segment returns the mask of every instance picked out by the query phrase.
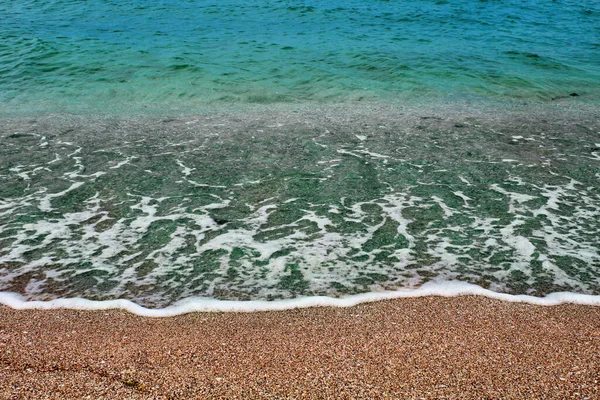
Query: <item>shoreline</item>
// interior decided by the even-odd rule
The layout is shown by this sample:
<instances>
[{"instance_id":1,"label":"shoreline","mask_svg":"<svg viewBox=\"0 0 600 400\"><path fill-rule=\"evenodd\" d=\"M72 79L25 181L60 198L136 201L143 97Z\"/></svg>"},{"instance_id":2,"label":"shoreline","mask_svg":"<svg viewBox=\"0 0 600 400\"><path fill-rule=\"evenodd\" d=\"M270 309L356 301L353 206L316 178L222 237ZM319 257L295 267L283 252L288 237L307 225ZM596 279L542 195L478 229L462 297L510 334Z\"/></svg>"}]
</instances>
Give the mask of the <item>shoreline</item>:
<instances>
[{"instance_id":1,"label":"shoreline","mask_svg":"<svg viewBox=\"0 0 600 400\"><path fill-rule=\"evenodd\" d=\"M429 296L366 303L346 308L329 307L248 313L191 313L169 318L151 318L136 316L120 310L94 311L68 310L16 310L0 305L0 398L6 398L141 398L436 398L595 398L599 396L600 307L566 304L548 307L508 302L477 296L463 296L451 298Z\"/></svg>"},{"instance_id":2,"label":"shoreline","mask_svg":"<svg viewBox=\"0 0 600 400\"><path fill-rule=\"evenodd\" d=\"M593 295L568 292L553 292L542 297L527 295L502 293L483 288L477 285L459 281L444 281L440 282L429 282L415 289L401 289L393 291L370 292L340 297L311 296L269 301L265 300L247 300L241 301L196 297L186 298L164 308L147 308L132 301L123 299L107 300L91 300L83 298L62 298L45 301L28 300L18 293L0 292L0 304L17 310L49 310L66 309L88 311L122 310L138 316L156 318L171 317L200 312L265 312L324 307L345 308L376 302L411 298L434 297L452 298L457 297L474 296L511 303L521 303L545 307L566 304L589 306L600 306L600 295Z\"/></svg>"}]
</instances>

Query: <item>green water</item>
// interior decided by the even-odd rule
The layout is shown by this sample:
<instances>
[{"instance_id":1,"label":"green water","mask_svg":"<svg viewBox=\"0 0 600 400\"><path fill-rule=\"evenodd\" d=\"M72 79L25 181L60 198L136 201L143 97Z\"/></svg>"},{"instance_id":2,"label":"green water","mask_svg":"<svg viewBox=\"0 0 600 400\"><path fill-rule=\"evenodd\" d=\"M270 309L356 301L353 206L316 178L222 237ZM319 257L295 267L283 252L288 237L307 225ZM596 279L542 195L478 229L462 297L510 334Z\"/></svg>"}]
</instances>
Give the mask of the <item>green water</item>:
<instances>
[{"instance_id":1,"label":"green water","mask_svg":"<svg viewBox=\"0 0 600 400\"><path fill-rule=\"evenodd\" d=\"M334 296L419 286L426 282L465 281L502 292L544 295L558 290L600 295L600 122L598 105L600 82L600 8L595 2L499 1L337 1L147 2L0 1L0 290L21 293L28 299L79 297L98 299L126 298L147 306L162 307L193 296L238 300L275 299L317 295Z\"/></svg>"},{"instance_id":2,"label":"green water","mask_svg":"<svg viewBox=\"0 0 600 400\"><path fill-rule=\"evenodd\" d=\"M598 113L545 108L498 113L496 109L386 107L261 110L154 119L70 117L14 118L3 122L0 218L0 282L3 289L42 299L82 296L94 299L129 298L146 305L163 306L194 295L228 299L272 299L311 295L338 295L386 289L415 287L430 280L460 279L499 291L540 295L556 291L599 293L600 284L600 192L598 188L600 153Z\"/></svg>"}]
</instances>

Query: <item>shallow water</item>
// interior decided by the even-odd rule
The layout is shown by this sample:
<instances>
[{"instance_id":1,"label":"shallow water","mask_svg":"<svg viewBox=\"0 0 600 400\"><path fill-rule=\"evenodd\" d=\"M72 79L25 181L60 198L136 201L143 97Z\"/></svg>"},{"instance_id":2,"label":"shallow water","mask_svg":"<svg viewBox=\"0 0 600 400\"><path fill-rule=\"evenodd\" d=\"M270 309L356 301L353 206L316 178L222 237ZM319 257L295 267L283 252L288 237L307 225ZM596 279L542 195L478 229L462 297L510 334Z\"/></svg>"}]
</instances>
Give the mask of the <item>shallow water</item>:
<instances>
[{"instance_id":1,"label":"shallow water","mask_svg":"<svg viewBox=\"0 0 600 400\"><path fill-rule=\"evenodd\" d=\"M558 291L600 294L600 189L599 113L542 108L525 112L472 109L369 107L250 111L156 119L127 119L79 117L14 118L3 123L0 184L0 290L20 292L37 299L80 296L95 299L129 298L148 306L164 306L191 296L239 300L274 299L313 295L335 296L387 289L414 288L430 280L462 280L503 292L542 295Z\"/></svg>"},{"instance_id":2,"label":"shallow water","mask_svg":"<svg viewBox=\"0 0 600 400\"><path fill-rule=\"evenodd\" d=\"M336 297L462 281L498 292L542 296L560 291L600 295L600 36L600 5L569 1L419 1L380 1L152 2L0 1L0 291L16 292L31 300L83 297L96 300L127 299L148 307L164 307L194 297L228 300L271 300L323 295Z\"/></svg>"}]
</instances>

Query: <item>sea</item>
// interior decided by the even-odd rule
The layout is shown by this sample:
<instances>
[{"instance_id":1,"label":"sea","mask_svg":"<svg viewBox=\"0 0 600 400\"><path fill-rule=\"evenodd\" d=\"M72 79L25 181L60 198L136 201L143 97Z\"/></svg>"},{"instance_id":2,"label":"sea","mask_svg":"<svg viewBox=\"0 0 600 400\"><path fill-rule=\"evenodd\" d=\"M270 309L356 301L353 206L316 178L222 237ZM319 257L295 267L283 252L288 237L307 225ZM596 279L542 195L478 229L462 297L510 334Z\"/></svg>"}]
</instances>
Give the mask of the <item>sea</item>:
<instances>
[{"instance_id":1,"label":"sea","mask_svg":"<svg viewBox=\"0 0 600 400\"><path fill-rule=\"evenodd\" d=\"M0 303L20 308L123 308L145 315L168 315L197 310L264 310L320 305L341 305L402 296L481 294L506 300L548 304L566 301L600 305L600 2L567 0L159 0L150 2L138 0L0 0Z\"/></svg>"}]
</instances>

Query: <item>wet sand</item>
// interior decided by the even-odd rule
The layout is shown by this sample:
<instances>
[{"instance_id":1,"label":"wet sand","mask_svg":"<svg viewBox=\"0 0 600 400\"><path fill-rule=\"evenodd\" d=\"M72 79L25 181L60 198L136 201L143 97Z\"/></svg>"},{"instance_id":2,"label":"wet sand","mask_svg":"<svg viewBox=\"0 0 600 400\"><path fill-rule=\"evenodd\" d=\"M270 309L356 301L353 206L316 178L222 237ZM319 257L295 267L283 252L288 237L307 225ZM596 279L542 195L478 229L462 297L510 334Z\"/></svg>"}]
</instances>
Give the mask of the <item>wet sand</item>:
<instances>
[{"instance_id":1,"label":"wet sand","mask_svg":"<svg viewBox=\"0 0 600 400\"><path fill-rule=\"evenodd\" d=\"M0 306L0 399L6 399L89 399L284 398L336 399L343 398L419 398L596 399L600 397L600 307L572 305L546 307L503 302L480 297L466 296L455 298L431 297L385 301L346 308L321 308L255 313L195 313L169 318L140 317L121 311L78 311L74 310L18 311Z\"/></svg>"}]
</instances>

